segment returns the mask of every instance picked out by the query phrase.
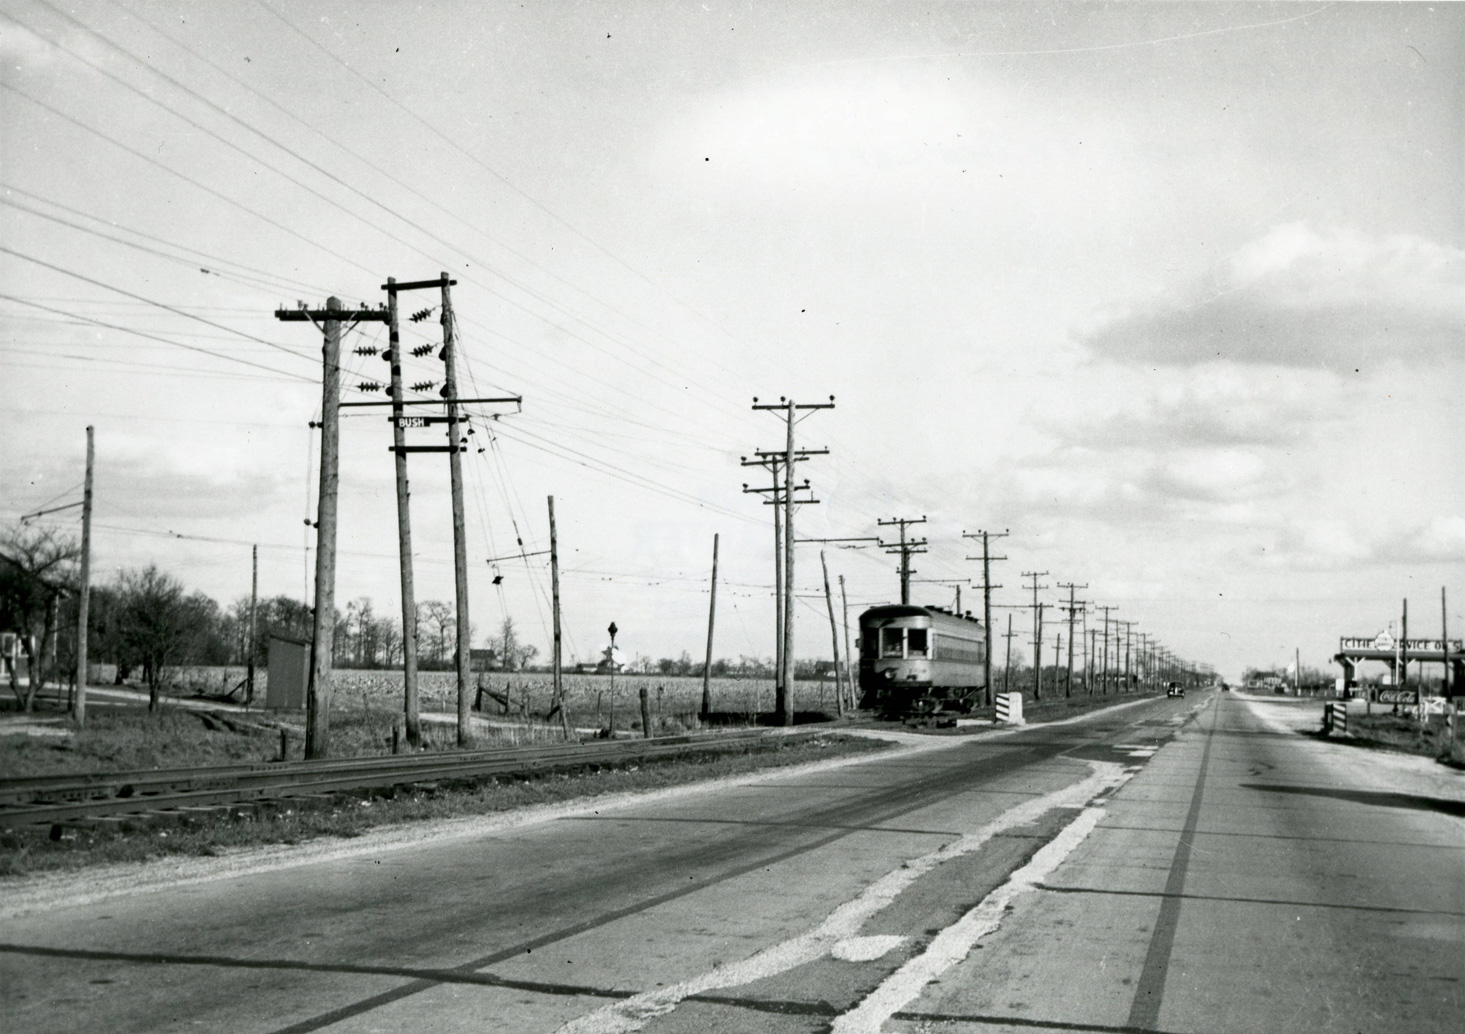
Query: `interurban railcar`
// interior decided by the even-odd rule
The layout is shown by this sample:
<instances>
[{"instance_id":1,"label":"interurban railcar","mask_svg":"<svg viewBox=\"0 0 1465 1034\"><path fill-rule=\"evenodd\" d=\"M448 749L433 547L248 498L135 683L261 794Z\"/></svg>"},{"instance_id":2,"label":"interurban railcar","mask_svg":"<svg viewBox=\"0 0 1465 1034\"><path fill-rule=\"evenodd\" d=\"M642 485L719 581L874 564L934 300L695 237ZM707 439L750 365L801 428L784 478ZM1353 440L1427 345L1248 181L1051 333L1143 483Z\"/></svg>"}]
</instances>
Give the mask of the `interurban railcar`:
<instances>
[{"instance_id":1,"label":"interurban railcar","mask_svg":"<svg viewBox=\"0 0 1465 1034\"><path fill-rule=\"evenodd\" d=\"M860 616L860 677L862 706L890 716L912 716L969 711L983 703L988 636L982 621L940 608L905 605L885 605L869 609Z\"/></svg>"}]
</instances>

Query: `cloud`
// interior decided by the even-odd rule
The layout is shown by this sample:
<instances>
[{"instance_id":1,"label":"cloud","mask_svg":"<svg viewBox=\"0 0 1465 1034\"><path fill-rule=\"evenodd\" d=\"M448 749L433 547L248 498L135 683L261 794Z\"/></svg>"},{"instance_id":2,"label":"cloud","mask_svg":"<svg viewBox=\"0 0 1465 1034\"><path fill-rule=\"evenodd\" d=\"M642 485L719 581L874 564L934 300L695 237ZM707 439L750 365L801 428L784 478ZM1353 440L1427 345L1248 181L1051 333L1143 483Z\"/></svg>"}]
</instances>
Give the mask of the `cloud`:
<instances>
[{"instance_id":1,"label":"cloud","mask_svg":"<svg viewBox=\"0 0 1465 1034\"><path fill-rule=\"evenodd\" d=\"M1347 228L1316 229L1302 222L1280 226L1231 256L1208 281L1172 290L1147 302L1101 315L1078 338L1099 356L1182 366L1213 361L1351 370L1394 358L1418 360L1462 355L1460 331L1465 325L1465 252L1406 234L1377 239Z\"/></svg>"},{"instance_id":2,"label":"cloud","mask_svg":"<svg viewBox=\"0 0 1465 1034\"><path fill-rule=\"evenodd\" d=\"M1436 515L1427 522L1402 528L1376 529L1364 534L1346 519L1333 517L1292 521L1280 531L1268 559L1280 565L1300 569L1323 570L1384 564L1465 563L1465 516Z\"/></svg>"},{"instance_id":3,"label":"cloud","mask_svg":"<svg viewBox=\"0 0 1465 1034\"><path fill-rule=\"evenodd\" d=\"M185 436L166 440L116 433L105 444L97 472L99 510L122 516L225 518L255 515L277 503L296 481L257 449L252 453L247 442L194 447Z\"/></svg>"},{"instance_id":4,"label":"cloud","mask_svg":"<svg viewBox=\"0 0 1465 1034\"><path fill-rule=\"evenodd\" d=\"M1081 394L1058 413L1041 413L1035 418L1044 429L1068 444L1097 448L1226 448L1293 444L1313 426L1338 416L1338 407L1332 398L1335 382L1330 376L1321 384L1317 376L1258 377L1252 370L1214 363L1178 371L1165 369L1137 379L1129 369L1118 369L1120 380L1113 385L1102 379L1116 371L1092 369Z\"/></svg>"},{"instance_id":5,"label":"cloud","mask_svg":"<svg viewBox=\"0 0 1465 1034\"><path fill-rule=\"evenodd\" d=\"M1402 562L1465 562L1465 516L1435 516L1426 524L1415 529L1410 533L1385 545L1381 552L1385 559Z\"/></svg>"}]
</instances>

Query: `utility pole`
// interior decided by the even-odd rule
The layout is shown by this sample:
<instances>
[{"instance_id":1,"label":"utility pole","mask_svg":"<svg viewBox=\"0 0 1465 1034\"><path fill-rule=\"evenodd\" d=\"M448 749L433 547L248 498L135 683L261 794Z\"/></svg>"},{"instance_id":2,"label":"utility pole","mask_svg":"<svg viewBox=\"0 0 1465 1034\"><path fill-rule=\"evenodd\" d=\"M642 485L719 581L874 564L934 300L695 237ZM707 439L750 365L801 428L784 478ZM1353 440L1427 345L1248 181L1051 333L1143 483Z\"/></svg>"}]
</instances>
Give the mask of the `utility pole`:
<instances>
[{"instance_id":1,"label":"utility pole","mask_svg":"<svg viewBox=\"0 0 1465 1034\"><path fill-rule=\"evenodd\" d=\"M1448 700L1453 698L1452 676L1446 600L1446 588L1442 585L1441 590L1442 648L1443 674L1442 685L1442 694Z\"/></svg>"},{"instance_id":2,"label":"utility pole","mask_svg":"<svg viewBox=\"0 0 1465 1034\"><path fill-rule=\"evenodd\" d=\"M554 499L551 494L548 498L548 514L549 520L553 624L553 654L552 665L553 687L553 704L551 710L558 708L564 737L567 741L571 735L562 677L562 628L559 583L559 571Z\"/></svg>"},{"instance_id":3,"label":"utility pole","mask_svg":"<svg viewBox=\"0 0 1465 1034\"><path fill-rule=\"evenodd\" d=\"M326 758L329 751L329 712L332 689L336 542L339 478L340 347L343 321L350 321L352 328L361 321L388 321L386 309L344 309L339 299L331 296L323 310L308 310L302 302L295 310L277 309L275 315L281 321L309 321L323 332L323 372L321 418L321 452L318 495L315 606L313 627L311 680L307 698L306 759Z\"/></svg>"},{"instance_id":4,"label":"utility pole","mask_svg":"<svg viewBox=\"0 0 1465 1034\"><path fill-rule=\"evenodd\" d=\"M1038 601L1037 596L1039 589L1048 589L1047 585L1039 586L1036 579L1049 573L1045 572L1023 572L1022 577L1031 578L1032 583L1030 587L1033 594L1033 607L1034 615L1033 619L1034 667L1034 701L1041 700L1041 606Z\"/></svg>"},{"instance_id":5,"label":"utility pole","mask_svg":"<svg viewBox=\"0 0 1465 1034\"><path fill-rule=\"evenodd\" d=\"M1099 677L1102 694L1107 695L1109 680L1109 648L1110 638L1109 627L1111 610L1120 609L1116 606L1099 606L1095 608L1104 612L1103 643L1103 652L1099 672Z\"/></svg>"},{"instance_id":6,"label":"utility pole","mask_svg":"<svg viewBox=\"0 0 1465 1034\"><path fill-rule=\"evenodd\" d=\"M825 551L821 550L820 555L824 586L824 590L831 632L834 666L835 690L838 715L843 716L845 710L843 690L840 683L840 655L838 629L834 613Z\"/></svg>"},{"instance_id":7,"label":"utility pole","mask_svg":"<svg viewBox=\"0 0 1465 1034\"><path fill-rule=\"evenodd\" d=\"M418 642L410 516L410 494L408 478L406 435L407 424L403 404L402 352L400 338L398 303L399 286L394 278L388 278L385 289L388 293L389 348L385 356L390 366L390 395L392 410L393 437L403 643L404 721L407 741L414 749L421 745L418 680Z\"/></svg>"},{"instance_id":8,"label":"utility pole","mask_svg":"<svg viewBox=\"0 0 1465 1034\"><path fill-rule=\"evenodd\" d=\"M255 543L252 547L252 571L250 604L248 620L246 693L245 697L246 707L252 705L255 691L256 656L256 644L257 628L256 623L258 579L258 547Z\"/></svg>"},{"instance_id":9,"label":"utility pole","mask_svg":"<svg viewBox=\"0 0 1465 1034\"><path fill-rule=\"evenodd\" d=\"M1131 631L1135 621L1116 621L1116 623L1124 627L1124 675L1123 692L1129 692L1130 688L1131 672L1130 662L1131 658ZM1116 644L1116 659L1118 653Z\"/></svg>"},{"instance_id":10,"label":"utility pole","mask_svg":"<svg viewBox=\"0 0 1465 1034\"><path fill-rule=\"evenodd\" d=\"M93 505L94 426L89 424L86 428L86 456L82 510L82 538L79 576L80 580L78 604L76 692L73 703L73 716L78 729L85 727L86 695L88 668L89 601L90 597L89 581L91 544L91 521Z\"/></svg>"},{"instance_id":11,"label":"utility pole","mask_svg":"<svg viewBox=\"0 0 1465 1034\"><path fill-rule=\"evenodd\" d=\"M783 678L784 583L783 566L783 537L781 504L780 459L776 454L760 455L751 460L746 457L740 457L741 466L763 466L771 473L771 485L767 487L749 487L745 482L742 487L744 493L768 493L771 498L763 502L773 506L774 555L775 580L774 591L775 615L775 649L774 653L775 711L782 715L786 688Z\"/></svg>"},{"instance_id":12,"label":"utility pole","mask_svg":"<svg viewBox=\"0 0 1465 1034\"><path fill-rule=\"evenodd\" d=\"M704 720L710 716L712 708L710 685L710 674L713 658L714 625L715 621L719 533L714 533L714 541L710 589L710 595L707 638L703 680L701 715Z\"/></svg>"},{"instance_id":13,"label":"utility pole","mask_svg":"<svg viewBox=\"0 0 1465 1034\"><path fill-rule=\"evenodd\" d=\"M1068 637L1067 680L1065 686L1065 697L1071 697L1074 656L1074 621L1077 605L1088 601L1076 601L1074 591L1078 588L1087 588L1089 584L1078 585L1074 583L1057 583L1060 588L1068 588L1070 593L1069 602L1066 610L1068 617Z\"/></svg>"},{"instance_id":14,"label":"utility pole","mask_svg":"<svg viewBox=\"0 0 1465 1034\"><path fill-rule=\"evenodd\" d=\"M1012 639L1016 634L1012 628L1012 613L1008 614L1007 632L1003 635L1006 641L1003 687L1004 692L1010 692L1011 652Z\"/></svg>"},{"instance_id":15,"label":"utility pole","mask_svg":"<svg viewBox=\"0 0 1465 1034\"><path fill-rule=\"evenodd\" d=\"M795 500L794 465L802 456L795 446L795 430L797 410L834 409L834 396L828 403L798 404L791 398L781 398L779 404L759 404L755 396L753 410L782 411L786 425L786 442L783 461L784 484L783 489L784 521L783 536L784 576L782 645L783 693L779 708L782 724L790 727L794 721L793 685L796 680L796 668L793 656L794 634L794 507L797 502L818 502L814 500Z\"/></svg>"},{"instance_id":16,"label":"utility pole","mask_svg":"<svg viewBox=\"0 0 1465 1034\"><path fill-rule=\"evenodd\" d=\"M471 630L467 568L466 531L461 458L464 440L459 431L460 419L456 373L456 328L451 302L450 286L455 283L445 271L440 274L441 302L440 318L444 342L441 356L445 369L445 382L441 393L446 401L447 429L454 551L457 634L457 741L460 748L470 743L471 676Z\"/></svg>"},{"instance_id":17,"label":"utility pole","mask_svg":"<svg viewBox=\"0 0 1465 1034\"><path fill-rule=\"evenodd\" d=\"M1408 602L1406 597L1402 602L1401 633L1399 643L1399 654L1400 658L1399 673L1396 683L1401 691L1407 691L1408 677Z\"/></svg>"},{"instance_id":18,"label":"utility pole","mask_svg":"<svg viewBox=\"0 0 1465 1034\"><path fill-rule=\"evenodd\" d=\"M1096 663L1098 629L1089 630L1085 627L1086 642L1087 650L1085 665L1085 684L1086 692L1091 696L1094 691L1094 683L1097 679L1091 681L1090 674L1090 669L1094 667ZM1083 621L1086 627L1086 610Z\"/></svg>"},{"instance_id":19,"label":"utility pole","mask_svg":"<svg viewBox=\"0 0 1465 1034\"><path fill-rule=\"evenodd\" d=\"M522 406L522 396L465 399L456 394L455 363L451 362L456 335L447 288L456 283L445 275L435 279L399 283L392 277L380 288L389 294L385 315L389 332L389 347L382 357L390 366L390 397L388 401L342 402L342 408L384 406L391 407L396 480L396 492L403 621L404 715L408 742L417 747L420 743L417 647L417 618L413 580L407 453L451 453L459 471L457 500L461 503L461 466L456 454L467 450L455 428L460 418L459 406L470 403L513 403ZM398 314L398 293L433 288L440 289L444 297L444 345L439 357L448 363L451 387L443 387L440 400L403 398L402 352ZM410 428L425 428L435 424L449 424L449 445L406 445L405 431ZM443 415L407 416L405 406L442 406L449 410ZM411 350L413 356L426 356L435 346L426 345ZM433 311L428 307L412 315L413 323L424 319ZM465 677L459 693L460 708L467 697ZM459 632L466 617L466 606L459 606ZM357 355L373 355L374 347L356 348ZM378 390L380 385L370 383L359 385L364 390ZM455 548L460 540L457 534L461 521L455 521ZM460 717L460 736L466 725Z\"/></svg>"},{"instance_id":20,"label":"utility pole","mask_svg":"<svg viewBox=\"0 0 1465 1034\"><path fill-rule=\"evenodd\" d=\"M975 533L962 533L963 538L980 538L982 542L983 622L985 640L983 661L985 688L985 706L993 706L991 659L992 636L991 621L991 589L1002 587L991 583L990 566L993 561L1001 561L1009 559L1005 556L994 557L990 555L989 539L1007 537L1011 531L1007 529L1000 533L981 530ZM973 556L967 560L975 560Z\"/></svg>"},{"instance_id":21,"label":"utility pole","mask_svg":"<svg viewBox=\"0 0 1465 1034\"><path fill-rule=\"evenodd\" d=\"M925 538L907 541L906 530L909 525L926 523L926 516L917 519L895 518L889 520L877 519L877 526L899 526L899 539L897 543L879 543L888 555L898 553L901 557L900 569L901 601L902 605L909 605L910 601L909 587L911 574L910 559L912 555L928 552Z\"/></svg>"},{"instance_id":22,"label":"utility pole","mask_svg":"<svg viewBox=\"0 0 1465 1034\"><path fill-rule=\"evenodd\" d=\"M846 659L846 683L848 694L849 706L852 710L858 707L858 701L855 686L855 675L856 661L850 648L848 610L848 606L844 574L839 574L838 579L841 591L843 627Z\"/></svg>"},{"instance_id":23,"label":"utility pole","mask_svg":"<svg viewBox=\"0 0 1465 1034\"><path fill-rule=\"evenodd\" d=\"M786 602L784 566L785 559L784 538L785 515L783 474L785 453L758 450L752 459L741 457L740 464L745 467L761 466L770 471L772 484L767 487L750 487L744 482L743 493L767 493L772 497L763 503L774 507L775 582L774 591L776 625L775 630L775 712L783 714L786 686L783 658ZM795 462L804 462L811 456L829 454L827 449L813 450L796 450ZM802 484L793 486L795 491L811 491L807 477ZM815 503L819 501L808 497L796 501L800 503ZM799 540L800 542L829 541L834 540Z\"/></svg>"}]
</instances>

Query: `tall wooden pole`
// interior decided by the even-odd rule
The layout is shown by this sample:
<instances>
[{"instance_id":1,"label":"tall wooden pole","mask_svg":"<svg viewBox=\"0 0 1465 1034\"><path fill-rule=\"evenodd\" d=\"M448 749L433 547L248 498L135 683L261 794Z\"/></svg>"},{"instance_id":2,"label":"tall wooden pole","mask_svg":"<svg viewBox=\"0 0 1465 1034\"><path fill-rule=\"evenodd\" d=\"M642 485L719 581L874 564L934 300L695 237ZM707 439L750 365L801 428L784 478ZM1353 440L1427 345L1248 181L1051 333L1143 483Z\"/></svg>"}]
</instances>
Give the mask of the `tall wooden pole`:
<instances>
[{"instance_id":1,"label":"tall wooden pole","mask_svg":"<svg viewBox=\"0 0 1465 1034\"><path fill-rule=\"evenodd\" d=\"M454 550L457 634L456 666L457 674L457 742L460 747L470 743L471 679L471 627L470 623L465 519L463 491L460 421L456 372L456 338L448 272L441 273L441 321L444 339L443 356L445 367L444 395L447 405L450 480Z\"/></svg>"},{"instance_id":2,"label":"tall wooden pole","mask_svg":"<svg viewBox=\"0 0 1465 1034\"><path fill-rule=\"evenodd\" d=\"M992 649L991 618L991 598L989 533L983 529L981 533L983 550L982 557L983 585L983 623L986 642L984 650L985 705L993 706L991 658Z\"/></svg>"},{"instance_id":3,"label":"tall wooden pole","mask_svg":"<svg viewBox=\"0 0 1465 1034\"><path fill-rule=\"evenodd\" d=\"M719 534L715 532L714 537L707 636L703 678L701 714L705 720L712 712L712 702L710 686L711 670L713 659L714 633L716 605L717 577Z\"/></svg>"},{"instance_id":4,"label":"tall wooden pole","mask_svg":"<svg viewBox=\"0 0 1465 1034\"><path fill-rule=\"evenodd\" d=\"M785 692L781 722L786 726L794 725L796 669L794 657L794 609L795 605L794 580L795 533L794 518L795 422L795 402L788 398L786 417L787 425L786 442L784 506L785 510L784 543L785 552L784 575L785 587L783 656Z\"/></svg>"},{"instance_id":5,"label":"tall wooden pole","mask_svg":"<svg viewBox=\"0 0 1465 1034\"><path fill-rule=\"evenodd\" d=\"M1003 691L1006 692L1010 690L1011 655L1011 643L1012 639L1015 634L1012 629L1012 616L1010 612L1008 616L1007 631L1005 635L1006 645L1004 672Z\"/></svg>"},{"instance_id":6,"label":"tall wooden pole","mask_svg":"<svg viewBox=\"0 0 1465 1034\"><path fill-rule=\"evenodd\" d=\"M1444 667L1442 685L1442 694L1447 700L1452 698L1452 678L1450 650L1450 645L1448 637L1448 628L1446 598L1446 589L1442 585L1441 592L1442 648L1442 658Z\"/></svg>"},{"instance_id":7,"label":"tall wooden pole","mask_svg":"<svg viewBox=\"0 0 1465 1034\"><path fill-rule=\"evenodd\" d=\"M1043 613L1045 604L1039 602L1035 604L1034 673L1034 701L1041 701L1042 675L1042 662Z\"/></svg>"},{"instance_id":8,"label":"tall wooden pole","mask_svg":"<svg viewBox=\"0 0 1465 1034\"><path fill-rule=\"evenodd\" d=\"M246 707L252 705L255 691L256 659L258 576L258 547L256 543L252 547L252 567L251 592L247 634L247 666L245 699Z\"/></svg>"},{"instance_id":9,"label":"tall wooden pole","mask_svg":"<svg viewBox=\"0 0 1465 1034\"><path fill-rule=\"evenodd\" d=\"M857 663L850 648L848 608L844 574L837 576L841 588L842 610L846 663L846 682L849 706L852 710L858 707L858 699L856 689L856 673Z\"/></svg>"},{"instance_id":10,"label":"tall wooden pole","mask_svg":"<svg viewBox=\"0 0 1465 1034\"><path fill-rule=\"evenodd\" d=\"M776 625L775 648L775 712L781 716L786 708L787 685L785 680L784 659L785 604L784 587L783 505L781 501L782 490L779 484L779 464L776 457L771 465L773 489L771 493L775 543L775 611Z\"/></svg>"},{"instance_id":11,"label":"tall wooden pole","mask_svg":"<svg viewBox=\"0 0 1465 1034\"><path fill-rule=\"evenodd\" d=\"M76 692L73 704L73 716L78 728L83 728L85 723L88 664L89 585L91 538L91 521L93 504L94 426L88 425L86 429L86 458L82 516L82 536L79 578L80 582L78 603Z\"/></svg>"},{"instance_id":12,"label":"tall wooden pole","mask_svg":"<svg viewBox=\"0 0 1465 1034\"><path fill-rule=\"evenodd\" d=\"M403 705L405 730L408 743L415 748L421 745L418 679L418 639L411 537L410 504L403 397L404 392L396 278L387 278L388 300L389 350L386 357L390 367L390 394L392 403L393 445L395 474L402 626L404 700Z\"/></svg>"},{"instance_id":13,"label":"tall wooden pole","mask_svg":"<svg viewBox=\"0 0 1465 1034\"><path fill-rule=\"evenodd\" d=\"M841 717L844 713L844 696L840 683L840 655L838 630L832 603L832 597L826 559L824 550L820 550L820 555L827 609L830 624L833 652L837 712Z\"/></svg>"},{"instance_id":14,"label":"tall wooden pole","mask_svg":"<svg viewBox=\"0 0 1465 1034\"><path fill-rule=\"evenodd\" d=\"M548 508L550 536L553 625L553 699L559 710L564 737L568 740L570 736L570 725L567 713L567 703L564 695L562 676L562 635L557 538L554 503L552 494L548 499Z\"/></svg>"},{"instance_id":15,"label":"tall wooden pole","mask_svg":"<svg viewBox=\"0 0 1465 1034\"><path fill-rule=\"evenodd\" d=\"M1401 690L1407 690L1408 678L1408 604L1407 598L1402 601L1401 635L1399 642L1399 655L1400 659L1398 675L1395 682Z\"/></svg>"},{"instance_id":16,"label":"tall wooden pole","mask_svg":"<svg viewBox=\"0 0 1465 1034\"><path fill-rule=\"evenodd\" d=\"M339 478L340 319L328 315L324 323L322 407L321 412L321 455L319 475L312 674L307 700L307 719L305 757L311 759L327 757L329 749L329 710L332 692L335 569ZM333 296L327 299L327 313L341 310L340 300Z\"/></svg>"}]
</instances>

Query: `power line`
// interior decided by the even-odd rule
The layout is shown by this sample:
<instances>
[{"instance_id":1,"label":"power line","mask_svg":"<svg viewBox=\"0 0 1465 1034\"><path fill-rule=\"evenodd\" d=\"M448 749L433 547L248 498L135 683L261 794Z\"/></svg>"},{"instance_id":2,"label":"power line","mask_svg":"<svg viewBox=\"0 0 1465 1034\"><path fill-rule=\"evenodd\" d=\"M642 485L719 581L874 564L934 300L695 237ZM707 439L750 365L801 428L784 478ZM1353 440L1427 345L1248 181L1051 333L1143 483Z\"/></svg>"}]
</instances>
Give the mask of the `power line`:
<instances>
[{"instance_id":1,"label":"power line","mask_svg":"<svg viewBox=\"0 0 1465 1034\"><path fill-rule=\"evenodd\" d=\"M163 338L156 335L32 302L27 301L14 295L0 293L0 298L96 325L220 359L263 370L291 380L314 383L312 378L284 371L245 359L196 346ZM302 356L280 346L274 346L298 358ZM0 251L9 250L0 245Z\"/></svg>"}]
</instances>

